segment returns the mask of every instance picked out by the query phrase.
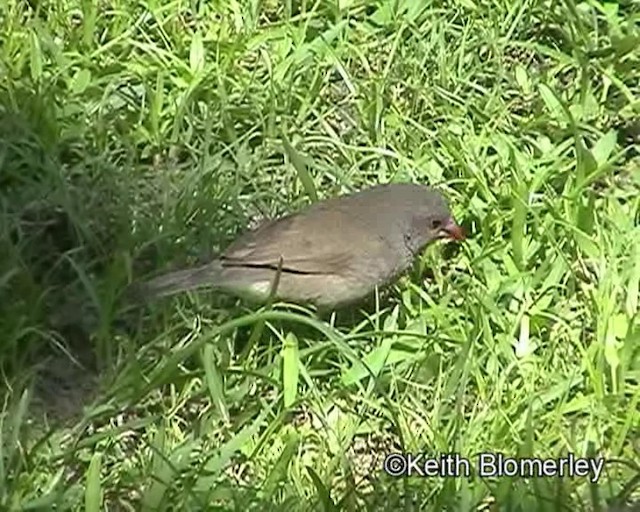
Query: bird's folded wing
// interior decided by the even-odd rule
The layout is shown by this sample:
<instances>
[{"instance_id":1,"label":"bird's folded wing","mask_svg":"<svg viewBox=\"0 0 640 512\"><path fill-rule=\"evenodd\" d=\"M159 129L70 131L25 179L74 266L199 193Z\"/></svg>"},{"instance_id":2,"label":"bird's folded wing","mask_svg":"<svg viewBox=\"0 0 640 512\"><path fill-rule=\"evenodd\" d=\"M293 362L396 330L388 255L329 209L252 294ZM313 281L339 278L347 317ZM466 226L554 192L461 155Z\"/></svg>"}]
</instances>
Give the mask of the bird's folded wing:
<instances>
[{"instance_id":1,"label":"bird's folded wing","mask_svg":"<svg viewBox=\"0 0 640 512\"><path fill-rule=\"evenodd\" d=\"M360 256L373 257L381 256L388 248L386 244L374 234L368 232L342 212L325 212L321 215L294 215L269 222L237 239L224 253L221 258L224 265L245 266L262 266L276 269L281 265L282 271L315 274L340 274L356 266Z\"/></svg>"}]
</instances>

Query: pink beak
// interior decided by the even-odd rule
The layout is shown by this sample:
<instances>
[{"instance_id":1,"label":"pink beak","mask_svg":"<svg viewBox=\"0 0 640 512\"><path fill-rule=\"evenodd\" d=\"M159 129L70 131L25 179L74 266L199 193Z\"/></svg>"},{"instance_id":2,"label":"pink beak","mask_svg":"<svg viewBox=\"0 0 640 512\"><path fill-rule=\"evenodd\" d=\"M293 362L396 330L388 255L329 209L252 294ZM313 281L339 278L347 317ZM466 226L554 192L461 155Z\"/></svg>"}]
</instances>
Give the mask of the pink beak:
<instances>
[{"instance_id":1,"label":"pink beak","mask_svg":"<svg viewBox=\"0 0 640 512\"><path fill-rule=\"evenodd\" d=\"M453 218L449 218L449 219L441 229L441 232L444 237L449 238L460 241L465 239L465 234L463 228L456 223Z\"/></svg>"}]
</instances>

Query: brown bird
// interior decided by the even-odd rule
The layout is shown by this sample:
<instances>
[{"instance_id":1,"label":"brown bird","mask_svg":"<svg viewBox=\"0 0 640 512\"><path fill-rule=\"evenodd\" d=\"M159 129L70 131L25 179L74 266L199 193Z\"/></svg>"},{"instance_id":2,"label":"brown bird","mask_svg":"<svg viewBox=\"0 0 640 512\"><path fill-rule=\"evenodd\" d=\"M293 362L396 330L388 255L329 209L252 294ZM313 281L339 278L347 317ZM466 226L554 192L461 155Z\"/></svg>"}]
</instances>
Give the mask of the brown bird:
<instances>
[{"instance_id":1,"label":"brown bird","mask_svg":"<svg viewBox=\"0 0 640 512\"><path fill-rule=\"evenodd\" d=\"M356 193L320 201L302 210L268 222L236 239L219 258L205 265L162 275L140 285L138 292L148 299L203 287L211 287L263 303L271 296L277 299L299 303L310 303L324 309L330 309L362 299L376 288L389 283L411 266L416 256L432 241L443 238L464 239L463 231L455 222L443 197L435 190L416 184L390 184L376 186Z\"/></svg>"}]
</instances>

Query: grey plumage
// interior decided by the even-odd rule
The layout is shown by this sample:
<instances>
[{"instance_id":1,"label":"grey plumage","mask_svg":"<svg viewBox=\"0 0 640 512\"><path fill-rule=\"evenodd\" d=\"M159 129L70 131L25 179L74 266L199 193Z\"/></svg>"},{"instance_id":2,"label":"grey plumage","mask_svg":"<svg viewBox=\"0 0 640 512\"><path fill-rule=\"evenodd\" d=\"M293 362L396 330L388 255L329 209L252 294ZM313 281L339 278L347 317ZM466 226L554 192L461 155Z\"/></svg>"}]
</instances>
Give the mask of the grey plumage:
<instances>
[{"instance_id":1,"label":"grey plumage","mask_svg":"<svg viewBox=\"0 0 640 512\"><path fill-rule=\"evenodd\" d=\"M276 276L280 270L278 285L274 295L278 299L302 303L312 303L322 307L334 307L363 298L378 286L384 285L409 268L415 257L429 242L442 237L462 239L462 232L453 220L446 202L439 192L424 186L413 184L391 184L376 186L356 193L320 201L300 211L266 223L242 235L228 247L219 259L198 267L162 275L141 285L138 290L148 299L206 286L215 288L258 301L267 300Z\"/></svg>"}]
</instances>

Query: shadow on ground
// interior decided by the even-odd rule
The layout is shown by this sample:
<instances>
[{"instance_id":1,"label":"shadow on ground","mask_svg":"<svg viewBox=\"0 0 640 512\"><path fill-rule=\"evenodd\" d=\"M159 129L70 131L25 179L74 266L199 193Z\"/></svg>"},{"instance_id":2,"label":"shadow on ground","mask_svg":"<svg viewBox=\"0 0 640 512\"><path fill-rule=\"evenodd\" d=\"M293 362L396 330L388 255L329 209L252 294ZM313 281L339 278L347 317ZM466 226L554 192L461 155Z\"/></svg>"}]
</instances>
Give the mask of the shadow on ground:
<instances>
[{"instance_id":1,"label":"shadow on ground","mask_svg":"<svg viewBox=\"0 0 640 512\"><path fill-rule=\"evenodd\" d=\"M155 155L141 162L139 149L124 135L102 130L99 125L87 125L80 105L61 104L55 94L13 86L1 92L0 113L0 331L4 334L0 345L0 367L8 388L17 396L37 372L33 404L48 414L61 419L73 417L97 392L98 374L114 372L120 348L117 336L122 305L121 294L130 281L166 265L161 262L174 259L173 251L185 258L192 251L203 251L200 247L185 249L186 242L178 243L170 236L181 228L188 233L181 216L191 213L163 207L162 183L173 185L167 175L180 175L175 171L193 163L181 160L178 153L166 157ZM202 187L202 193L211 208L224 213L210 188ZM109 127L122 112L109 112L107 108L102 120ZM126 119L119 119L119 126L126 126ZM203 243L211 244L211 237L204 237ZM159 236L164 226L165 236Z\"/></svg>"}]
</instances>

